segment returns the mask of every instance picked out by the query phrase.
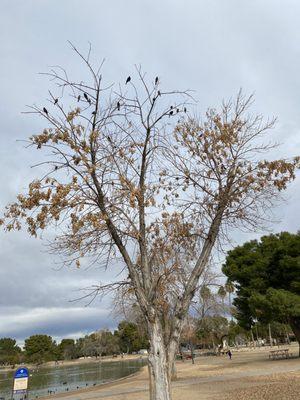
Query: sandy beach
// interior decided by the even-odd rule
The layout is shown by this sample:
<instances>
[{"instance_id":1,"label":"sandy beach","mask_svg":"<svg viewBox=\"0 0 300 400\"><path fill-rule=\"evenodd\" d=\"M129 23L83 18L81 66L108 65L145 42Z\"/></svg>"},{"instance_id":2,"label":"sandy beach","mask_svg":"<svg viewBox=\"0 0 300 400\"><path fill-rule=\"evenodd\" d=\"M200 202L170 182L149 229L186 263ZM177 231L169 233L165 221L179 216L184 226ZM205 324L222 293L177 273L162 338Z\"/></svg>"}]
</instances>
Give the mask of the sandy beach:
<instances>
[{"instance_id":1,"label":"sandy beach","mask_svg":"<svg viewBox=\"0 0 300 400\"><path fill-rule=\"evenodd\" d=\"M233 357L230 361L227 356L213 357L197 357L194 365L189 361L177 362L178 378L173 383L173 390L174 400L182 400L183 397L190 400L291 400L300 399L300 359L296 357L298 353L298 346L294 345L289 348L295 357L289 359L269 360L269 354L270 348L253 349L246 351L233 351ZM81 400L92 400L104 398L108 400L148 400L148 381L147 368L143 368L139 373L116 382L97 386L93 388L80 390L70 393L59 394L46 398Z\"/></svg>"}]
</instances>

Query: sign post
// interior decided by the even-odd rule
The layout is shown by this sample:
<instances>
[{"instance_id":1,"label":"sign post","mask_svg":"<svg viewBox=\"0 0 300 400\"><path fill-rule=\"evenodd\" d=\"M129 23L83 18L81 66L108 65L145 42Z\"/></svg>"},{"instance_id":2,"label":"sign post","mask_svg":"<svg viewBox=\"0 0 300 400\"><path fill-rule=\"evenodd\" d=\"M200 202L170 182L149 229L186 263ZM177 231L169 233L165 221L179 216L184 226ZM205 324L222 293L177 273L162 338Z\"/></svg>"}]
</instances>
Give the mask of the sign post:
<instances>
[{"instance_id":1,"label":"sign post","mask_svg":"<svg viewBox=\"0 0 300 400\"><path fill-rule=\"evenodd\" d=\"M14 374L14 379L12 397L14 400L15 395L24 395L23 399L27 399L28 395L28 383L29 373L27 368L23 367L17 369Z\"/></svg>"}]
</instances>

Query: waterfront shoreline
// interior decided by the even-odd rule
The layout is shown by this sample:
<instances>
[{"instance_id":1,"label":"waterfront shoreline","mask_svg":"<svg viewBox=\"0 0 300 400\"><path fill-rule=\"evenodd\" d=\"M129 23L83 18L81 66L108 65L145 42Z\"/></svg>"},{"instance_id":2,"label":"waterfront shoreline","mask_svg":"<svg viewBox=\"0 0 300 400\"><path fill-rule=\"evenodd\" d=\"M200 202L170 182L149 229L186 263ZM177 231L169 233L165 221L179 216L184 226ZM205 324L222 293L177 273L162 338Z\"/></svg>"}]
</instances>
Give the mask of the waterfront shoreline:
<instances>
[{"instance_id":1,"label":"waterfront shoreline","mask_svg":"<svg viewBox=\"0 0 300 400\"><path fill-rule=\"evenodd\" d=\"M99 358L94 357L81 359L67 360L62 360L57 363L54 361L49 361L38 365L36 364L23 363L14 365L15 366L10 366L0 367L0 372L12 372L18 368L25 367L32 371L36 369L45 368L51 368L68 366L79 365L98 363L110 362L114 362L129 361L134 360L147 359L147 356L141 355L125 355L122 357L120 356L116 357L110 357L112 356Z\"/></svg>"},{"instance_id":2,"label":"waterfront shoreline","mask_svg":"<svg viewBox=\"0 0 300 400\"><path fill-rule=\"evenodd\" d=\"M84 391L93 389L108 384L121 381L129 376L133 376L143 368L147 363L146 358L135 355L133 356L118 358L112 358L108 357L102 360L96 359L93 360L89 359L75 360L78 362L69 362L57 365L52 363L46 363L40 368L29 368L30 377L29 388L29 394L30 398L38 398L38 399L71 393L80 393ZM7 395L9 391L10 382L13 378L13 370L2 371L0 377L0 396L3 394ZM42 386L38 383L42 378Z\"/></svg>"},{"instance_id":3,"label":"waterfront shoreline","mask_svg":"<svg viewBox=\"0 0 300 400\"><path fill-rule=\"evenodd\" d=\"M144 366L138 371L121 378L120 378L110 381L97 384L94 386L85 388L81 388L77 390L72 390L72 391L56 393L52 395L46 396L38 397L38 400L46 400L58 398L66 398L71 396L75 394L82 394L92 392L94 392L100 389L109 388L119 384L119 383L126 382L124 381L129 382L140 375L140 376L144 375L147 371L148 367Z\"/></svg>"},{"instance_id":4,"label":"waterfront shoreline","mask_svg":"<svg viewBox=\"0 0 300 400\"><path fill-rule=\"evenodd\" d=\"M271 361L268 356L270 349L266 348L239 352L233 352L233 359L229 360L228 356L212 357L197 357L194 365L189 361L177 362L178 379L172 383L173 399L178 400L185 398L192 400L282 400L282 393L286 394L284 400L294 400L299 398L300 386L300 365L295 346L291 346L290 350L294 354L294 358ZM148 400L148 374L147 367L143 367L139 372L115 381L76 391L38 398L41 400L49 400L50 398L68 400L98 400L104 398L108 400Z\"/></svg>"}]
</instances>

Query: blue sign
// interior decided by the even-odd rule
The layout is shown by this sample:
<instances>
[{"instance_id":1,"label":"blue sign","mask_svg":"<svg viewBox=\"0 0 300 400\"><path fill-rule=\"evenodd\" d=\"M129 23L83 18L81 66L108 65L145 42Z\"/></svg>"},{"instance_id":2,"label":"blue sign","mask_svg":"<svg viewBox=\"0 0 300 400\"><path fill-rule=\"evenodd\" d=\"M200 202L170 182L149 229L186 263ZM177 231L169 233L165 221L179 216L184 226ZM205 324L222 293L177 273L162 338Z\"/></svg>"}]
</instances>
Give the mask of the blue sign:
<instances>
[{"instance_id":1,"label":"blue sign","mask_svg":"<svg viewBox=\"0 0 300 400\"><path fill-rule=\"evenodd\" d=\"M28 378L29 376L29 372L27 368L23 367L18 369L17 369L14 375L14 379L23 378Z\"/></svg>"}]
</instances>

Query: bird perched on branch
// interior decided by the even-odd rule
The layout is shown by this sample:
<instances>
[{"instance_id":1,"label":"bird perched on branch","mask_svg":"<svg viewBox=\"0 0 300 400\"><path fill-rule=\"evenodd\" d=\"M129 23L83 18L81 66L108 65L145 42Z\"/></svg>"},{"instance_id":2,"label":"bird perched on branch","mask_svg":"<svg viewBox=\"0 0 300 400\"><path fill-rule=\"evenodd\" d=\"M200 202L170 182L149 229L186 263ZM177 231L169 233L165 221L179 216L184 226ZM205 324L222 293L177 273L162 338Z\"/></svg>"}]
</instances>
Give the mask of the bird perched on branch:
<instances>
[{"instance_id":1,"label":"bird perched on branch","mask_svg":"<svg viewBox=\"0 0 300 400\"><path fill-rule=\"evenodd\" d=\"M85 93L84 92L84 96L87 101L89 101L88 95Z\"/></svg>"},{"instance_id":2,"label":"bird perched on branch","mask_svg":"<svg viewBox=\"0 0 300 400\"><path fill-rule=\"evenodd\" d=\"M93 115L95 116L96 115L96 111L93 111L92 114Z\"/></svg>"},{"instance_id":3,"label":"bird perched on branch","mask_svg":"<svg viewBox=\"0 0 300 400\"><path fill-rule=\"evenodd\" d=\"M58 99L57 97L54 101L54 105L56 105L58 103Z\"/></svg>"},{"instance_id":4,"label":"bird perched on branch","mask_svg":"<svg viewBox=\"0 0 300 400\"><path fill-rule=\"evenodd\" d=\"M131 81L131 77L129 75L128 78L126 80L125 84L129 83Z\"/></svg>"},{"instance_id":5,"label":"bird perched on branch","mask_svg":"<svg viewBox=\"0 0 300 400\"><path fill-rule=\"evenodd\" d=\"M187 111L186 107L184 107L184 111L186 114Z\"/></svg>"},{"instance_id":6,"label":"bird perched on branch","mask_svg":"<svg viewBox=\"0 0 300 400\"><path fill-rule=\"evenodd\" d=\"M80 94L79 96L78 94L77 101L79 102L81 98Z\"/></svg>"},{"instance_id":7,"label":"bird perched on branch","mask_svg":"<svg viewBox=\"0 0 300 400\"><path fill-rule=\"evenodd\" d=\"M48 112L46 108L44 106L43 108L43 112L47 115L48 115Z\"/></svg>"},{"instance_id":8,"label":"bird perched on branch","mask_svg":"<svg viewBox=\"0 0 300 400\"><path fill-rule=\"evenodd\" d=\"M120 111L120 102L118 100L117 105L117 110Z\"/></svg>"},{"instance_id":9,"label":"bird perched on branch","mask_svg":"<svg viewBox=\"0 0 300 400\"><path fill-rule=\"evenodd\" d=\"M158 75L155 79L155 85L157 85L159 81Z\"/></svg>"}]
</instances>

